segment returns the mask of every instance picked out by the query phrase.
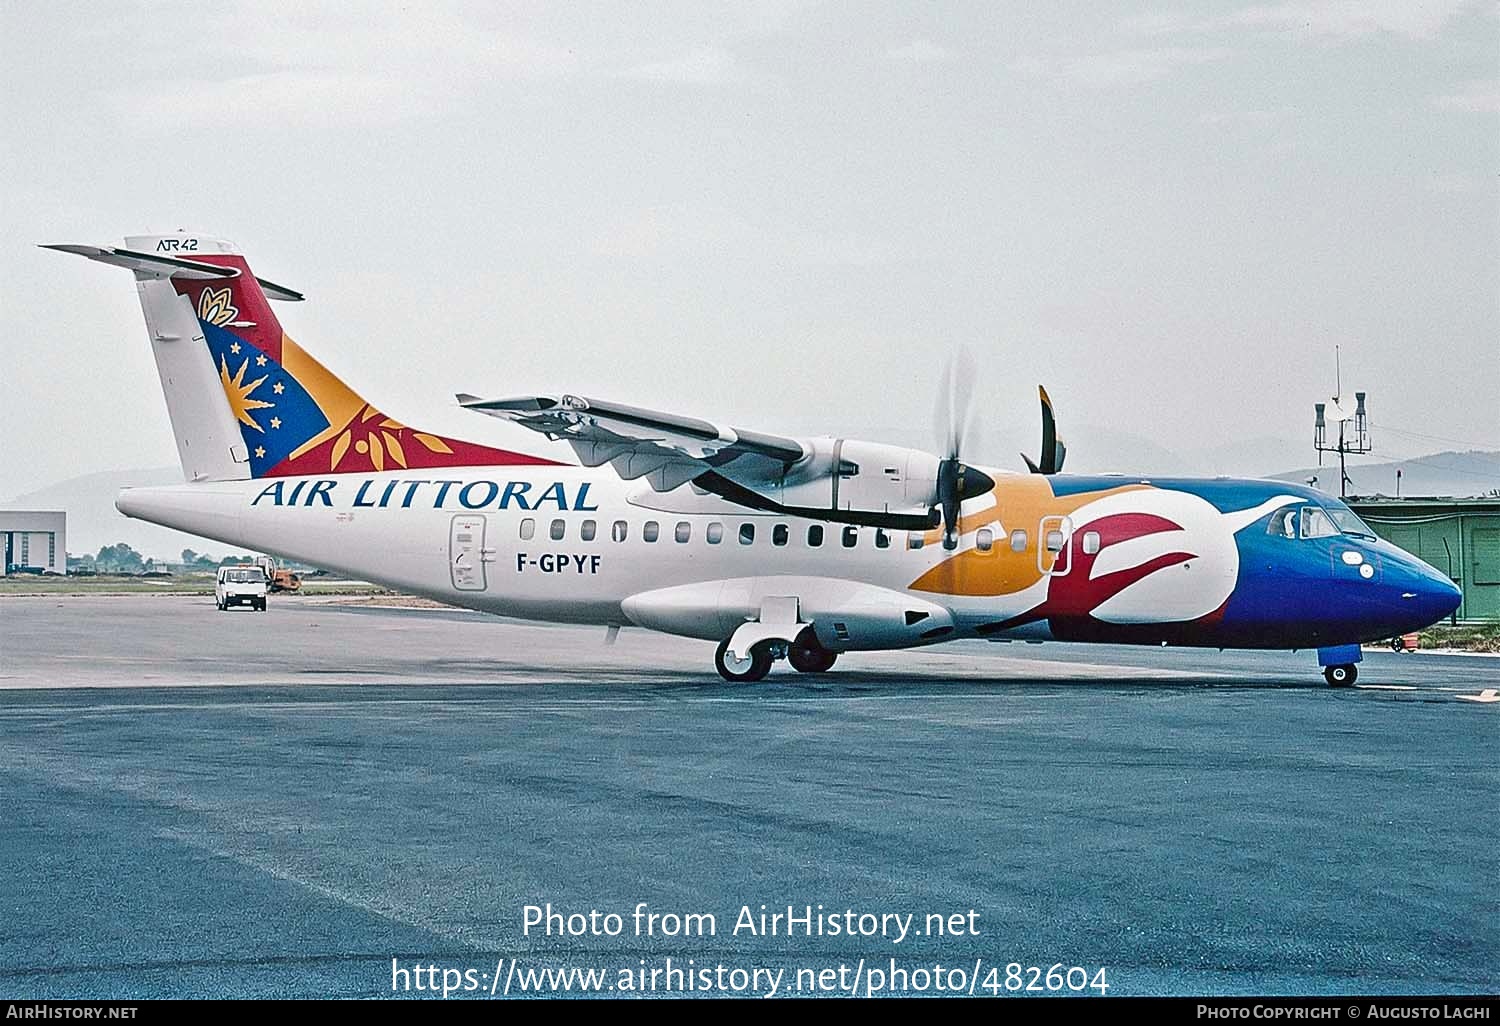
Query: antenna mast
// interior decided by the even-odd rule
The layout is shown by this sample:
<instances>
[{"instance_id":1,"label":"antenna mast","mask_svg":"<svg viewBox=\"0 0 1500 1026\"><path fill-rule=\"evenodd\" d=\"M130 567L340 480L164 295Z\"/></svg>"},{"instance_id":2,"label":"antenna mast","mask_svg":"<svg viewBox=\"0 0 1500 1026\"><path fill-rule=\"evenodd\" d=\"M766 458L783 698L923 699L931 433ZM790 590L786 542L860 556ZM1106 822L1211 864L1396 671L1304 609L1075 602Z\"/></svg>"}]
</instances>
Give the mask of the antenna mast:
<instances>
[{"instance_id":1,"label":"antenna mast","mask_svg":"<svg viewBox=\"0 0 1500 1026\"><path fill-rule=\"evenodd\" d=\"M1371 451L1372 446L1368 430L1366 406L1366 391L1355 392L1356 408L1352 416L1342 406L1341 359L1339 346L1335 345L1336 387L1331 401L1338 424L1338 436L1336 445L1328 445L1326 415L1327 403L1315 403L1315 448L1319 454L1319 466L1322 467L1322 453L1338 453L1340 474L1340 498L1347 498L1349 481L1346 470L1346 456L1353 454L1364 454ZM1352 437L1349 428L1351 419L1353 423Z\"/></svg>"}]
</instances>

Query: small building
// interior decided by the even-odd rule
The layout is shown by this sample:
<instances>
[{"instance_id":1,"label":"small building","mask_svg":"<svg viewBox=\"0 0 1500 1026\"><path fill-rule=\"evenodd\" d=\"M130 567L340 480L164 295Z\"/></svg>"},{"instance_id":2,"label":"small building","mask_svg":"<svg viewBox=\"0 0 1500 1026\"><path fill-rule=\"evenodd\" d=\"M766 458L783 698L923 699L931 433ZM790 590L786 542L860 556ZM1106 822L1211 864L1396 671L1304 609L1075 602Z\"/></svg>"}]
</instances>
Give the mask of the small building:
<instances>
[{"instance_id":1,"label":"small building","mask_svg":"<svg viewBox=\"0 0 1500 1026\"><path fill-rule=\"evenodd\" d=\"M66 570L66 512L59 511L0 510L0 549L3 553L0 569L5 574L28 570L64 574Z\"/></svg>"},{"instance_id":2,"label":"small building","mask_svg":"<svg viewBox=\"0 0 1500 1026\"><path fill-rule=\"evenodd\" d=\"M1348 498L1347 503L1377 534L1447 574L1463 591L1463 600L1455 616L1461 621L1500 621L1500 498Z\"/></svg>"}]
</instances>

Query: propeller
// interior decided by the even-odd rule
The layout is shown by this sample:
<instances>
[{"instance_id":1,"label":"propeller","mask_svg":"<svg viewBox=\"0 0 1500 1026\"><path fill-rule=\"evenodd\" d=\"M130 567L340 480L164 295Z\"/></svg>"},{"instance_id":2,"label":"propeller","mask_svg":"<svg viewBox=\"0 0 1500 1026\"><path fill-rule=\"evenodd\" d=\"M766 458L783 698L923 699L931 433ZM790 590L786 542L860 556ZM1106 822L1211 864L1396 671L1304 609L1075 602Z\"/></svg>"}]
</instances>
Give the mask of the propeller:
<instances>
[{"instance_id":1,"label":"propeller","mask_svg":"<svg viewBox=\"0 0 1500 1026\"><path fill-rule=\"evenodd\" d=\"M1059 473L1063 466L1066 453L1066 446L1057 435L1055 419L1050 398L1044 387L1039 386L1042 426L1042 442L1039 462L1034 462L1023 452L1022 457L1031 473L1049 475Z\"/></svg>"},{"instance_id":2,"label":"propeller","mask_svg":"<svg viewBox=\"0 0 1500 1026\"><path fill-rule=\"evenodd\" d=\"M985 493L994 487L994 479L962 462L961 455L966 435L972 435L974 427L971 408L976 370L975 363L967 348L960 347L946 364L940 384L936 410L937 432L944 442L944 455L938 465L935 500L941 515L944 548L954 549L957 545L960 508L964 499Z\"/></svg>"}]
</instances>

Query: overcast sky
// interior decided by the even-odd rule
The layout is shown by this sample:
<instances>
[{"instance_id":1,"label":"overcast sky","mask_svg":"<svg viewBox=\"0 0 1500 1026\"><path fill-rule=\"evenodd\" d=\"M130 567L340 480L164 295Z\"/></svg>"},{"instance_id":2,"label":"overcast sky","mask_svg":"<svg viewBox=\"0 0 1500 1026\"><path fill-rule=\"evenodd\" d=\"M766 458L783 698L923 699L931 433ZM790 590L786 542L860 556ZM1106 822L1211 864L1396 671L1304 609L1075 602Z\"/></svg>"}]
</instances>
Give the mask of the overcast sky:
<instances>
[{"instance_id":1,"label":"overcast sky","mask_svg":"<svg viewBox=\"0 0 1500 1026\"><path fill-rule=\"evenodd\" d=\"M1067 426L1098 424L1180 451L1269 436L1306 439L1313 401L1332 390L1333 345L1343 346L1346 381L1366 389L1389 456L1500 443L1500 7L1493 0L1297 0L1265 4L835 4L363 5L193 3L0 3L0 329L0 497L89 471L175 463L175 448L128 274L33 247L38 242L110 243L129 233L185 229L236 239L259 274L307 293L308 303L278 307L287 331L382 407L407 423L534 447L532 435L453 408L451 393L581 392L783 433L882 433L891 440L933 444L934 394L946 354L966 344L980 363L981 456L1019 467L1015 448L1035 449L1034 384L1045 380ZM1079 451L1104 434L1072 433L1075 465L1110 466L1110 453Z\"/></svg>"}]
</instances>

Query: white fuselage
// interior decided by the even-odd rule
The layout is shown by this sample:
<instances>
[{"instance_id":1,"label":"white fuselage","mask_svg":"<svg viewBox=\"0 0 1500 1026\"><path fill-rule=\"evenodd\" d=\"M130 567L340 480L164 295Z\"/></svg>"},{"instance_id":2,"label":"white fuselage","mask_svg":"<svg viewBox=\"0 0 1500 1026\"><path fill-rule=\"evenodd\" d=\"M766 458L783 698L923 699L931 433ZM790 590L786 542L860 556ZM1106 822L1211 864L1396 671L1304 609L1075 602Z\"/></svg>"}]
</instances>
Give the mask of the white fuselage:
<instances>
[{"instance_id":1,"label":"white fuselage","mask_svg":"<svg viewBox=\"0 0 1500 1026\"><path fill-rule=\"evenodd\" d=\"M197 483L126 490L116 504L127 515L250 549L268 552L462 607L526 619L605 625L636 624L707 639L719 639L759 611L765 597L790 594L800 599L804 619L824 608L828 643L841 648L885 648L948 639L965 619L995 619L994 599L938 603L907 586L951 553L928 541L913 549L906 532L877 531L748 510L686 488L667 496L621 480L608 470L559 466L451 468L421 478L411 471Z\"/></svg>"}]
</instances>

